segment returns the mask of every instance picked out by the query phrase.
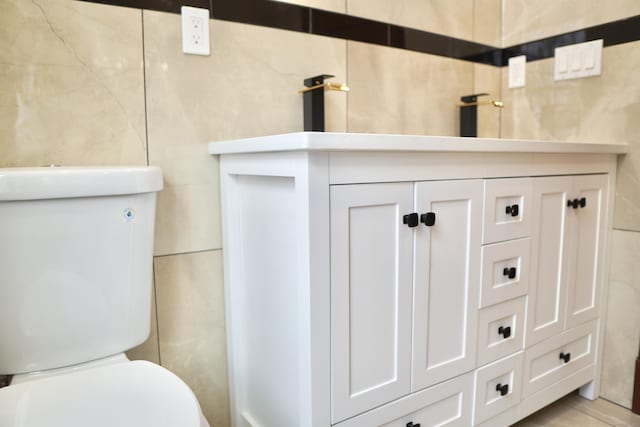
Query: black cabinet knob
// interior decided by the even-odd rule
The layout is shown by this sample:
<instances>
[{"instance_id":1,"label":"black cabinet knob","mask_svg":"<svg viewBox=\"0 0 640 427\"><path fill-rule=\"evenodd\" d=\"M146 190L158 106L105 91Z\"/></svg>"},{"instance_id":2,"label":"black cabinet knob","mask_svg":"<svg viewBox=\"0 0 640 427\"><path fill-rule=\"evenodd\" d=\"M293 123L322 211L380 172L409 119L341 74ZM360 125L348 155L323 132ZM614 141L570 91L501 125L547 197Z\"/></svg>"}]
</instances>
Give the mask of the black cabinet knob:
<instances>
[{"instance_id":1,"label":"black cabinet knob","mask_svg":"<svg viewBox=\"0 0 640 427\"><path fill-rule=\"evenodd\" d=\"M586 207L586 199L587 198L583 197L579 200L579 204L580 208L582 208Z\"/></svg>"},{"instance_id":2,"label":"black cabinet knob","mask_svg":"<svg viewBox=\"0 0 640 427\"><path fill-rule=\"evenodd\" d=\"M410 422L406 424L406 427L420 427L420 424L419 423L417 424L412 423L414 422Z\"/></svg>"},{"instance_id":3,"label":"black cabinet knob","mask_svg":"<svg viewBox=\"0 0 640 427\"><path fill-rule=\"evenodd\" d=\"M498 383L496 386L496 391L500 392L500 395L503 396L507 395L509 391L509 384L504 384Z\"/></svg>"},{"instance_id":4,"label":"black cabinet knob","mask_svg":"<svg viewBox=\"0 0 640 427\"><path fill-rule=\"evenodd\" d=\"M572 200L567 200L567 207L570 207L574 209L577 209L580 203L580 199L579 201L577 198ZM586 204L586 199L585 201L585 206Z\"/></svg>"},{"instance_id":5,"label":"black cabinet knob","mask_svg":"<svg viewBox=\"0 0 640 427\"><path fill-rule=\"evenodd\" d=\"M511 334L511 326L503 327L501 325L498 329L498 334L503 336L504 339L509 338Z\"/></svg>"},{"instance_id":6,"label":"black cabinet knob","mask_svg":"<svg viewBox=\"0 0 640 427\"><path fill-rule=\"evenodd\" d=\"M519 215L519 208L518 204L513 204L515 205L507 206L506 205L505 212L506 214L510 214L513 217L515 217Z\"/></svg>"},{"instance_id":7,"label":"black cabinet knob","mask_svg":"<svg viewBox=\"0 0 640 427\"><path fill-rule=\"evenodd\" d=\"M405 224L412 228L412 227L416 227L419 223L419 218L417 213L412 213L403 216L403 224Z\"/></svg>"},{"instance_id":8,"label":"black cabinet knob","mask_svg":"<svg viewBox=\"0 0 640 427\"><path fill-rule=\"evenodd\" d=\"M503 270L503 275L508 277L509 279L513 279L515 278L517 273L517 269L514 267L510 267L512 268L505 267Z\"/></svg>"},{"instance_id":9,"label":"black cabinet knob","mask_svg":"<svg viewBox=\"0 0 640 427\"><path fill-rule=\"evenodd\" d=\"M421 215L420 218L420 222L424 223L427 226L432 226L435 224L436 218L436 214L433 212L428 212L426 213Z\"/></svg>"},{"instance_id":10,"label":"black cabinet knob","mask_svg":"<svg viewBox=\"0 0 640 427\"><path fill-rule=\"evenodd\" d=\"M571 353L567 353L561 352L559 355L559 359L563 360L565 362L563 363L568 363L570 361L571 357Z\"/></svg>"}]
</instances>

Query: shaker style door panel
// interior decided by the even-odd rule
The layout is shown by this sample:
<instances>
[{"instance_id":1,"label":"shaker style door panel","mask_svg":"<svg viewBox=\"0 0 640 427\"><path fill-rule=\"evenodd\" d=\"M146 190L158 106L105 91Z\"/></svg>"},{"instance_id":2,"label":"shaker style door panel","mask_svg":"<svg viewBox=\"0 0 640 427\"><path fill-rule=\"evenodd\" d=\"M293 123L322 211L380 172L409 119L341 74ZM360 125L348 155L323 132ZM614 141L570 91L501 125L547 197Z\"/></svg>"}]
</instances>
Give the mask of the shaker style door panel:
<instances>
[{"instance_id":1,"label":"shaker style door panel","mask_svg":"<svg viewBox=\"0 0 640 427\"><path fill-rule=\"evenodd\" d=\"M520 402L522 389L522 378L523 352L519 352L509 357L493 363L477 370L476 372L474 425L479 424L515 406Z\"/></svg>"},{"instance_id":2,"label":"shaker style door panel","mask_svg":"<svg viewBox=\"0 0 640 427\"><path fill-rule=\"evenodd\" d=\"M482 223L482 181L476 180L461 181L423 182L416 184L416 210L421 216L431 214L432 225L421 223L416 229L415 240L412 391L418 390L473 369L476 356L477 313L480 270L480 243Z\"/></svg>"},{"instance_id":3,"label":"shaker style door panel","mask_svg":"<svg viewBox=\"0 0 640 427\"><path fill-rule=\"evenodd\" d=\"M511 300L482 309L479 313L478 318L478 356L477 354L478 367L523 349L524 339L524 321L525 317L526 297L522 297Z\"/></svg>"},{"instance_id":4,"label":"shaker style door panel","mask_svg":"<svg viewBox=\"0 0 640 427\"><path fill-rule=\"evenodd\" d=\"M595 350L597 327L597 321L592 321L553 337L529 349L525 350L523 382L523 397L529 396L552 385L574 373L593 364L595 360Z\"/></svg>"},{"instance_id":5,"label":"shaker style door panel","mask_svg":"<svg viewBox=\"0 0 640 427\"><path fill-rule=\"evenodd\" d=\"M336 427L405 427L409 425L417 427L467 427L471 426L473 406L473 392L474 378L473 373L469 373L420 391L378 408L371 410L366 413L337 424Z\"/></svg>"},{"instance_id":6,"label":"shaker style door panel","mask_svg":"<svg viewBox=\"0 0 640 427\"><path fill-rule=\"evenodd\" d=\"M485 307L527 294L529 285L530 255L530 238L524 238L483 246L481 251L482 265L482 278L480 302L480 308Z\"/></svg>"},{"instance_id":7,"label":"shaker style door panel","mask_svg":"<svg viewBox=\"0 0 640 427\"><path fill-rule=\"evenodd\" d=\"M527 312L527 324L526 343L527 347L560 333L564 330L567 270L565 254L567 250L568 238L566 219L568 213L567 200L571 191L572 177L551 177L549 178L538 178L534 179L532 203L534 221L532 233L531 255L532 259Z\"/></svg>"},{"instance_id":8,"label":"shaker style door panel","mask_svg":"<svg viewBox=\"0 0 640 427\"><path fill-rule=\"evenodd\" d=\"M531 178L510 178L508 179L490 179L484 181L484 227L483 244L492 243L530 236L532 219L531 212L531 188L532 182Z\"/></svg>"},{"instance_id":9,"label":"shaker style door panel","mask_svg":"<svg viewBox=\"0 0 640 427\"><path fill-rule=\"evenodd\" d=\"M403 216L413 212L413 183L391 183L333 186L330 191L331 249L331 356L332 422L335 423L408 394L410 390L411 308L411 276L413 229L403 223Z\"/></svg>"},{"instance_id":10,"label":"shaker style door panel","mask_svg":"<svg viewBox=\"0 0 640 427\"><path fill-rule=\"evenodd\" d=\"M604 241L602 237L604 233L605 215L603 207L606 197L607 175L575 176L572 197L578 200L578 208L567 209L572 221L572 232L573 240L571 248L574 255L572 259L573 264L570 269L567 306L567 329L598 317L599 309L599 297L602 280Z\"/></svg>"}]
</instances>

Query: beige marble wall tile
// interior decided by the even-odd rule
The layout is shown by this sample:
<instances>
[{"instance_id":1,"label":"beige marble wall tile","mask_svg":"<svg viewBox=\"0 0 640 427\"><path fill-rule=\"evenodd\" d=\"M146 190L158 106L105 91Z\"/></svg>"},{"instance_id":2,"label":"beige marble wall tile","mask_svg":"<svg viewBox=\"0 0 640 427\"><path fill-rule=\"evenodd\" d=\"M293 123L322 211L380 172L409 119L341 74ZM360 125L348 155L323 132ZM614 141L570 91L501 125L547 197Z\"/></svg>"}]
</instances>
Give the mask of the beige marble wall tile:
<instances>
[{"instance_id":1,"label":"beige marble wall tile","mask_svg":"<svg viewBox=\"0 0 640 427\"><path fill-rule=\"evenodd\" d=\"M490 95L479 99L483 100L501 100L501 69L497 67L480 64L474 64L474 93L487 93ZM500 138L500 122L502 109L489 105L482 105L478 107L478 137L493 138Z\"/></svg>"},{"instance_id":2,"label":"beige marble wall tile","mask_svg":"<svg viewBox=\"0 0 640 427\"><path fill-rule=\"evenodd\" d=\"M467 62L414 52L353 42L348 42L349 73L348 128L350 132L434 135L459 135L459 113L456 105L462 95L471 94L473 90L473 64Z\"/></svg>"},{"instance_id":3,"label":"beige marble wall tile","mask_svg":"<svg viewBox=\"0 0 640 427\"><path fill-rule=\"evenodd\" d=\"M346 0L274 0L276 1L280 1L288 3L311 7L313 8L327 10L342 13L344 13L346 9Z\"/></svg>"},{"instance_id":4,"label":"beige marble wall tile","mask_svg":"<svg viewBox=\"0 0 640 427\"><path fill-rule=\"evenodd\" d=\"M502 0L474 0L474 17L473 26L474 30L473 37L473 41L491 46L502 47Z\"/></svg>"},{"instance_id":5,"label":"beige marble wall tile","mask_svg":"<svg viewBox=\"0 0 640 427\"><path fill-rule=\"evenodd\" d=\"M609 143L614 142L623 142L631 145L631 153L621 159L619 165L614 227L640 231L640 119L640 81L637 77L637 71L640 67L640 42L632 42L603 49L602 75L590 78L555 82L553 78L553 60L549 59L527 63L527 87L512 89L507 88L507 68L502 69L502 95L505 105L502 114L502 138L536 139Z\"/></svg>"},{"instance_id":6,"label":"beige marble wall tile","mask_svg":"<svg viewBox=\"0 0 640 427\"><path fill-rule=\"evenodd\" d=\"M335 81L344 83L346 75L346 41L222 21L211 21L212 56L184 55L181 51L180 16L172 14L144 11L144 19L149 151L150 163L163 168L166 189L159 194L155 253L159 255L221 248L219 217L218 168L217 159L207 154L207 142L298 131L303 130L302 96L297 91L303 87L303 78L325 73L336 75ZM342 131L346 130L346 94L333 92L327 94L327 130Z\"/></svg>"},{"instance_id":7,"label":"beige marble wall tile","mask_svg":"<svg viewBox=\"0 0 640 427\"><path fill-rule=\"evenodd\" d=\"M502 22L503 26L502 37L503 46L509 46L580 29L640 14L640 2L636 0L612 0L608 1L596 0L538 0L534 1L526 0L503 0Z\"/></svg>"},{"instance_id":8,"label":"beige marble wall tile","mask_svg":"<svg viewBox=\"0 0 640 427\"><path fill-rule=\"evenodd\" d=\"M151 303L150 326L150 333L148 338L145 342L134 348L126 352L127 357L131 360L146 360L158 364L160 363L159 346L158 335L156 306L155 289L155 285L151 297L152 303Z\"/></svg>"},{"instance_id":9,"label":"beige marble wall tile","mask_svg":"<svg viewBox=\"0 0 640 427\"><path fill-rule=\"evenodd\" d=\"M188 384L198 398L204 414L211 426L220 427L229 426L227 371L222 265L222 251L207 251L193 254L158 257L154 261L157 295L158 325L160 335L160 352L162 365L176 374Z\"/></svg>"},{"instance_id":10,"label":"beige marble wall tile","mask_svg":"<svg viewBox=\"0 0 640 427\"><path fill-rule=\"evenodd\" d=\"M601 393L604 398L615 402L630 409L632 398L636 356L640 347L640 281L640 263L638 257L640 253L640 232L634 232L614 230L612 255L611 274L609 285L608 307L604 348L602 387Z\"/></svg>"},{"instance_id":11,"label":"beige marble wall tile","mask_svg":"<svg viewBox=\"0 0 640 427\"><path fill-rule=\"evenodd\" d=\"M375 20L418 29L468 40L473 39L474 0L458 0L454 1L446 0L398 0L394 1L382 0L347 0L347 14L354 15Z\"/></svg>"},{"instance_id":12,"label":"beige marble wall tile","mask_svg":"<svg viewBox=\"0 0 640 427\"><path fill-rule=\"evenodd\" d=\"M141 26L141 12L134 9L65 0L2 0L0 7L0 167L51 164L75 165L106 164L146 164Z\"/></svg>"}]
</instances>

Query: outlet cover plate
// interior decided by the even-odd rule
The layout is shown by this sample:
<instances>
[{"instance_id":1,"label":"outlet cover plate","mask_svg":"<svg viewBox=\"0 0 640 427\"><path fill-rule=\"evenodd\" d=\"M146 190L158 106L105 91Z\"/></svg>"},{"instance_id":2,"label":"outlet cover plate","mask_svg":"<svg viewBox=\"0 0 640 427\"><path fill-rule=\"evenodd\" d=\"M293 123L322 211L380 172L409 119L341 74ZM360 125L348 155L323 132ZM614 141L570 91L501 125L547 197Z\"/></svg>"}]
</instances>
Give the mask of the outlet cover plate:
<instances>
[{"instance_id":1,"label":"outlet cover plate","mask_svg":"<svg viewBox=\"0 0 640 427\"><path fill-rule=\"evenodd\" d=\"M209 10L205 9L186 6L181 6L182 34L182 49L184 53L198 55L210 55L209 30Z\"/></svg>"},{"instance_id":2,"label":"outlet cover plate","mask_svg":"<svg viewBox=\"0 0 640 427\"><path fill-rule=\"evenodd\" d=\"M526 83L526 55L522 55L518 56L509 58L508 65L508 88L515 88L524 87Z\"/></svg>"}]
</instances>

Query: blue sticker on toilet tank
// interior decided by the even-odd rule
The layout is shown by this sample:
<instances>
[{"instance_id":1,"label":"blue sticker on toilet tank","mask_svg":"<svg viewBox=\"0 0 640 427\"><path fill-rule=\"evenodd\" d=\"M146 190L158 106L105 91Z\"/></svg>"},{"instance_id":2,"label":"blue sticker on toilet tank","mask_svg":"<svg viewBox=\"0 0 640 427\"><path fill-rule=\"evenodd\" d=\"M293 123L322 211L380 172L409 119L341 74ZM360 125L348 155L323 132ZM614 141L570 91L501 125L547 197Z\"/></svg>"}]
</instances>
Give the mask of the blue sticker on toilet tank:
<instances>
[{"instance_id":1,"label":"blue sticker on toilet tank","mask_svg":"<svg viewBox=\"0 0 640 427\"><path fill-rule=\"evenodd\" d=\"M123 215L126 221L128 221L128 222L132 221L135 215L135 213L133 209L132 208L128 208L123 211Z\"/></svg>"}]
</instances>

